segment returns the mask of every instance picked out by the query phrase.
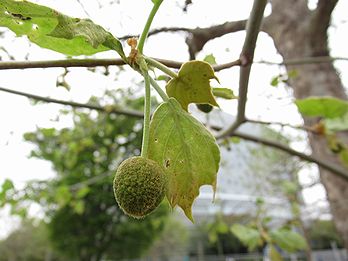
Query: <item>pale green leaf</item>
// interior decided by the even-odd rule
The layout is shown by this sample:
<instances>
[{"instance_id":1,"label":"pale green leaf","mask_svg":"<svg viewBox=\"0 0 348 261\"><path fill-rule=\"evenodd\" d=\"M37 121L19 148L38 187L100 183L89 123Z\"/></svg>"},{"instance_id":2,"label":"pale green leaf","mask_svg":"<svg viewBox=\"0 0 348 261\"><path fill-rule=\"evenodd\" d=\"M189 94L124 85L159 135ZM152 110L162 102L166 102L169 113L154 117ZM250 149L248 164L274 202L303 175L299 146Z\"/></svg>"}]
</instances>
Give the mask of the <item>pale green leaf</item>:
<instances>
[{"instance_id":1,"label":"pale green leaf","mask_svg":"<svg viewBox=\"0 0 348 261\"><path fill-rule=\"evenodd\" d=\"M95 24L90 19L84 19L74 18L64 15L53 9L26 1L2 0L0 3L0 26L6 27L13 31L18 36L26 35L30 41L35 43L41 47L46 48L68 55L89 55L108 50L115 50L125 60L125 56L120 41L100 26Z\"/></svg>"},{"instance_id":2,"label":"pale green leaf","mask_svg":"<svg viewBox=\"0 0 348 261\"><path fill-rule=\"evenodd\" d=\"M247 246L249 250L252 250L261 245L262 245L263 242L260 234L259 231L253 228L249 227L239 224L234 224L231 228L232 233L245 245Z\"/></svg>"},{"instance_id":3,"label":"pale green leaf","mask_svg":"<svg viewBox=\"0 0 348 261\"><path fill-rule=\"evenodd\" d=\"M305 240L300 234L289 229L283 228L275 230L274 230L270 232L270 235L273 242L274 243L284 250L290 252L294 252L299 250L303 250L307 248L307 245Z\"/></svg>"},{"instance_id":4,"label":"pale green leaf","mask_svg":"<svg viewBox=\"0 0 348 261\"><path fill-rule=\"evenodd\" d=\"M276 76L272 78L271 83L270 81L271 86L276 87L278 86L279 82L279 76Z\"/></svg>"},{"instance_id":5,"label":"pale green leaf","mask_svg":"<svg viewBox=\"0 0 348 261\"><path fill-rule=\"evenodd\" d=\"M300 113L306 116L314 116L328 118L334 118L343 116L344 114L348 112L348 102L336 98L330 97L311 97L304 99L300 100L296 100L295 103L297 106Z\"/></svg>"},{"instance_id":6,"label":"pale green leaf","mask_svg":"<svg viewBox=\"0 0 348 261\"><path fill-rule=\"evenodd\" d=\"M71 197L71 193L68 186L64 185L63 185L57 188L55 195L55 200L60 207L64 206L70 201Z\"/></svg>"},{"instance_id":7,"label":"pale green leaf","mask_svg":"<svg viewBox=\"0 0 348 261\"><path fill-rule=\"evenodd\" d=\"M2 193L6 193L9 190L14 189L14 185L12 181L9 179L4 179L6 180L2 183L1 187L1 191Z\"/></svg>"},{"instance_id":8,"label":"pale green leaf","mask_svg":"<svg viewBox=\"0 0 348 261\"><path fill-rule=\"evenodd\" d=\"M238 96L235 96L233 91L231 89L225 88L212 88L212 92L214 96L221 98L228 99L238 99Z\"/></svg>"},{"instance_id":9,"label":"pale green leaf","mask_svg":"<svg viewBox=\"0 0 348 261\"><path fill-rule=\"evenodd\" d=\"M219 107L212 93L212 89L210 85L210 79L217 79L211 66L207 62L199 61L190 61L185 63L184 63L179 71L177 78L172 79L167 83L166 88L167 93L169 97L173 97L178 100L181 105L183 109L188 110L188 104L192 103L207 104Z\"/></svg>"},{"instance_id":10,"label":"pale green leaf","mask_svg":"<svg viewBox=\"0 0 348 261\"><path fill-rule=\"evenodd\" d=\"M205 127L188 113L182 109L179 103L174 98L170 98L168 102L164 102L158 107L153 116L150 127L149 158L154 160L160 164L164 169L169 177L167 193L167 197L172 207L178 205L183 209L187 217L192 220L191 208L194 200L199 194L199 188L203 185L212 185L215 191L216 181L216 175L219 167L220 155L219 149L213 136Z\"/></svg>"},{"instance_id":11,"label":"pale green leaf","mask_svg":"<svg viewBox=\"0 0 348 261\"><path fill-rule=\"evenodd\" d=\"M72 204L73 208L76 213L81 215L81 213L82 215L85 209L85 202L82 200L76 200L78 201L73 201Z\"/></svg>"},{"instance_id":12,"label":"pale green leaf","mask_svg":"<svg viewBox=\"0 0 348 261\"><path fill-rule=\"evenodd\" d=\"M210 65L214 65L217 64L215 56L213 54L209 54L208 56L207 54L203 60L204 61L210 64Z\"/></svg>"},{"instance_id":13,"label":"pale green leaf","mask_svg":"<svg viewBox=\"0 0 348 261\"><path fill-rule=\"evenodd\" d=\"M334 118L326 119L323 121L326 129L333 132L340 131L348 130L348 112L343 115L344 116Z\"/></svg>"},{"instance_id":14,"label":"pale green leaf","mask_svg":"<svg viewBox=\"0 0 348 261\"><path fill-rule=\"evenodd\" d=\"M90 191L90 188L88 186L84 186L80 188L79 188L76 194L76 198L80 199L85 197Z\"/></svg>"}]
</instances>

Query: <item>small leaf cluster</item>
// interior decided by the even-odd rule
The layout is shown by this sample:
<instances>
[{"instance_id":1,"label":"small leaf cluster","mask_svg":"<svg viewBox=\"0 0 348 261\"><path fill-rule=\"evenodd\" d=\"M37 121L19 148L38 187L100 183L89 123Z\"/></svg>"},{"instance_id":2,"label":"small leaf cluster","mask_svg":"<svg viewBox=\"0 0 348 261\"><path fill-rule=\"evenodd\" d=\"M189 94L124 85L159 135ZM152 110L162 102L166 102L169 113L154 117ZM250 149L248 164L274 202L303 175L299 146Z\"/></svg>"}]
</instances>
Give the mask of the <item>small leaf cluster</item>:
<instances>
[{"instance_id":1,"label":"small leaf cluster","mask_svg":"<svg viewBox=\"0 0 348 261\"><path fill-rule=\"evenodd\" d=\"M318 120L316 124L312 126L313 132L319 135L323 135L326 139L329 147L332 153L336 154L341 161L344 166L348 167L348 145L339 139L339 135L337 135L339 132L348 130L348 102L337 98L331 97L311 97L304 99L300 100L296 100L295 103L300 113L305 116L312 117L316 117Z\"/></svg>"}]
</instances>

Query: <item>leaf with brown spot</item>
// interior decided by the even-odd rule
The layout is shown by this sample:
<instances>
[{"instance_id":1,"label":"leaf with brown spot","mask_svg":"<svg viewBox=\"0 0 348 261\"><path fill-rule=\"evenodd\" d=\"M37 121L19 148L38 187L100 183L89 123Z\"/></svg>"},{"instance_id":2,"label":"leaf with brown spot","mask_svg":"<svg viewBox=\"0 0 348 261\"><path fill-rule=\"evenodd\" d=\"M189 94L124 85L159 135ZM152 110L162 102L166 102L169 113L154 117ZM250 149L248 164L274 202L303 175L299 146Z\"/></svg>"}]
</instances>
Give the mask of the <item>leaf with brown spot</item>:
<instances>
[{"instance_id":1,"label":"leaf with brown spot","mask_svg":"<svg viewBox=\"0 0 348 261\"><path fill-rule=\"evenodd\" d=\"M170 98L168 102L162 103L155 112L151 121L150 130L149 158L159 163L167 173L169 181L166 195L172 207L179 206L183 209L187 217L193 221L191 209L193 202L198 195L200 186L205 185L212 185L215 192L216 180L216 175L219 167L220 155L219 149L213 136L203 125L188 113L182 109L179 103L174 98Z\"/></svg>"}]
</instances>

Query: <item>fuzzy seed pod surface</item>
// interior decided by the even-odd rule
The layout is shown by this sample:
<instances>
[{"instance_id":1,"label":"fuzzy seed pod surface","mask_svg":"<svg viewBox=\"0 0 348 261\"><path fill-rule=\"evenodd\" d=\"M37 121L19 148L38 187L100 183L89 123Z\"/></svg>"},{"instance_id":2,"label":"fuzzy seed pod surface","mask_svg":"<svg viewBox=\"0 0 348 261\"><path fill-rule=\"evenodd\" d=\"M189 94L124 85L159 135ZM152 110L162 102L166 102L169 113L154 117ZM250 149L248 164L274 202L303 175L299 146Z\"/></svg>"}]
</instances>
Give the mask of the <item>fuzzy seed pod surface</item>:
<instances>
[{"instance_id":1,"label":"fuzzy seed pod surface","mask_svg":"<svg viewBox=\"0 0 348 261\"><path fill-rule=\"evenodd\" d=\"M115 197L121 209L128 215L136 218L140 218L144 217L156 209L163 199L165 194L167 180L164 172L160 165L155 161L138 156L132 157L123 161L117 169L113 184Z\"/></svg>"}]
</instances>

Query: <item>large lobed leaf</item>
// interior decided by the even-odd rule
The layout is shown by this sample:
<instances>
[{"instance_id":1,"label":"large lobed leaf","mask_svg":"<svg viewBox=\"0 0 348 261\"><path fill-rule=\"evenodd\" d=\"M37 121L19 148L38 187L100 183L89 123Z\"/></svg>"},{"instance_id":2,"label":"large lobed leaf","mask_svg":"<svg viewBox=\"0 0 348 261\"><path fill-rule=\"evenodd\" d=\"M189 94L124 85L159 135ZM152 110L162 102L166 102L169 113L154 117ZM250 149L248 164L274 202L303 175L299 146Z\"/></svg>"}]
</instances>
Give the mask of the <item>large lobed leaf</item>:
<instances>
[{"instance_id":1,"label":"large lobed leaf","mask_svg":"<svg viewBox=\"0 0 348 261\"><path fill-rule=\"evenodd\" d=\"M183 64L178 73L178 77L173 79L169 81L166 87L166 91L169 97L173 97L179 101L183 109L188 110L188 106L190 103L207 104L219 107L213 95L211 86L210 85L210 79L217 79L212 68L209 63L201 61L191 61Z\"/></svg>"},{"instance_id":2,"label":"large lobed leaf","mask_svg":"<svg viewBox=\"0 0 348 261\"><path fill-rule=\"evenodd\" d=\"M188 113L182 109L180 105L174 98L170 98L168 102L164 102L158 107L153 116L150 127L149 158L154 160L162 166L167 173L169 178L167 193L167 197L172 207L177 205L182 208L189 219L193 221L191 208L194 200L199 194L199 189L203 184L212 185L215 192L216 180L216 175L219 167L220 155L219 149L212 134L199 122Z\"/></svg>"},{"instance_id":3,"label":"large lobed leaf","mask_svg":"<svg viewBox=\"0 0 348 261\"><path fill-rule=\"evenodd\" d=\"M125 60L125 56L120 41L100 26L95 24L90 19L84 19L74 18L64 15L53 9L25 1L0 0L0 26L6 27L13 31L18 36L26 35L30 41L35 43L41 47L46 48L68 55L89 55L108 50L115 50Z\"/></svg>"}]
</instances>

